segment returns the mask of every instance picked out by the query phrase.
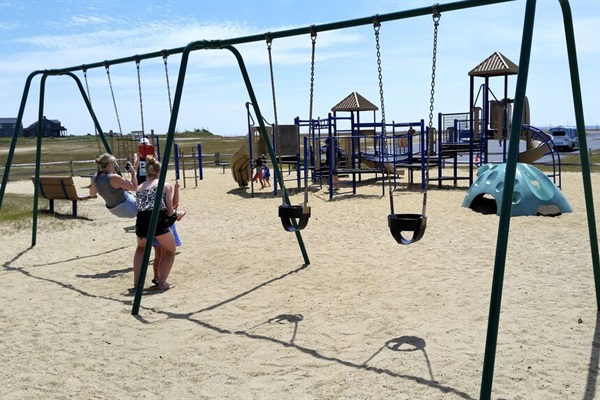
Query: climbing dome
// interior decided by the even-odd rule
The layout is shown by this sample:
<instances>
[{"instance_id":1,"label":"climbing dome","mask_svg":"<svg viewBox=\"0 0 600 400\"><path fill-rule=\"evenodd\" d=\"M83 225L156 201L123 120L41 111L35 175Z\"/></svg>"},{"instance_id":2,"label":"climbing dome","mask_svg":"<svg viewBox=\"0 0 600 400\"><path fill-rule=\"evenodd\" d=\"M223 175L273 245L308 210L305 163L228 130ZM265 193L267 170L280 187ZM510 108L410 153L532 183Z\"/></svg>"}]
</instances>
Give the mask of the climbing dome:
<instances>
[{"instance_id":1,"label":"climbing dome","mask_svg":"<svg viewBox=\"0 0 600 400\"><path fill-rule=\"evenodd\" d=\"M517 163L512 204L511 216L555 216L565 213L572 212L571 206L558 188L543 172L529 164ZM471 185L463 202L462 206L487 214L495 213L500 216L502 193L503 194L506 163L500 164L485 164L479 168L477 180ZM493 198L486 197L487 194Z\"/></svg>"}]
</instances>

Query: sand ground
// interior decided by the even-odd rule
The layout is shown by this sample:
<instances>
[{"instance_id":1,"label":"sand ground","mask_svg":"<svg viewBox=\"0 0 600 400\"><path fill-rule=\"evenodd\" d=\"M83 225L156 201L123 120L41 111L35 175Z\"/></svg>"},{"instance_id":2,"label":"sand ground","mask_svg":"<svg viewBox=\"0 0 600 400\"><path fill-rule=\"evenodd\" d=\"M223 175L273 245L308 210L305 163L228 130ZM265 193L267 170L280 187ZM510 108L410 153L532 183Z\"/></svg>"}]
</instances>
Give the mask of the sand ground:
<instances>
[{"instance_id":1,"label":"sand ground","mask_svg":"<svg viewBox=\"0 0 600 400\"><path fill-rule=\"evenodd\" d=\"M480 389L498 225L497 215L485 215L460 207L467 188L428 190L428 228L422 240L410 246L398 246L388 231L389 198L377 183L362 185L355 196L343 193L330 201L323 189L310 190L311 220L301 235L311 264L306 266L295 234L285 232L276 213L282 199L261 189L252 197L219 169L209 169L196 189L190 180L181 192L181 203L188 213L177 226L184 243L179 250L170 280L177 287L164 293L150 288L149 276L138 316L132 316L132 258L135 247L134 220L118 219L107 212L99 199L79 203L79 218L71 218L69 203L57 203L58 217L44 215L40 218L36 247L31 247L31 228L6 225L1 229L0 312L0 399L21 399L478 399ZM563 175L563 192L575 211L558 217L520 217L511 219L493 389L494 399L592 399L597 395L600 333L581 174L567 173ZM394 194L396 212L420 212L422 196L417 192L399 191ZM8 183L6 193L34 193L31 181ZM77 178L82 193L90 179ZM292 194L292 203L302 203L302 194ZM600 188L600 175L593 175L593 185Z\"/></svg>"}]
</instances>

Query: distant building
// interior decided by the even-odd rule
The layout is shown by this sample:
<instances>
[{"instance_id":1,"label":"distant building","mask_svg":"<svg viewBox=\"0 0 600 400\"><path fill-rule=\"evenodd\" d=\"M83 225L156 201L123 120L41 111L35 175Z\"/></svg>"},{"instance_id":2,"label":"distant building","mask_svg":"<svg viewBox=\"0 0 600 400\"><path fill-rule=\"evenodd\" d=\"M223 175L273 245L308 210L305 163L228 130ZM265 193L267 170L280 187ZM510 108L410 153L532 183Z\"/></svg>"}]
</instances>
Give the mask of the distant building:
<instances>
[{"instance_id":1,"label":"distant building","mask_svg":"<svg viewBox=\"0 0 600 400\"><path fill-rule=\"evenodd\" d=\"M42 136L45 137L60 137L67 136L67 129L60 124L62 123L58 120L49 120L44 115L43 119ZM37 121L32 124L23 130L23 136L28 137L37 137L38 121Z\"/></svg>"},{"instance_id":2,"label":"distant building","mask_svg":"<svg viewBox=\"0 0 600 400\"><path fill-rule=\"evenodd\" d=\"M17 122L17 118L0 118L0 137L11 137L14 135L15 129ZM23 137L23 126L21 122L18 132L18 136Z\"/></svg>"}]
</instances>

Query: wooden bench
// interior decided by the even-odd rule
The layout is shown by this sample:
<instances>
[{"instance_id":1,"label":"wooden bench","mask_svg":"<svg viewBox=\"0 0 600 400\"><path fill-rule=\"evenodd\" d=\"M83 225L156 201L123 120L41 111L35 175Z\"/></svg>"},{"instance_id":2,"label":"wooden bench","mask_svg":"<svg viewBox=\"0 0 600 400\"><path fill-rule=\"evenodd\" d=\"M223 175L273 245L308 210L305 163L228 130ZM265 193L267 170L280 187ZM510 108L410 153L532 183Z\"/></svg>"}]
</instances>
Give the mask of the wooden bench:
<instances>
[{"instance_id":1,"label":"wooden bench","mask_svg":"<svg viewBox=\"0 0 600 400\"><path fill-rule=\"evenodd\" d=\"M54 200L68 200L72 201L72 209L73 216L77 217L77 202L90 199L92 196L81 196L77 193L77 189L74 183L72 176L40 176L39 178L38 197L47 199L49 202L49 211L54 213ZM31 177L31 178L35 186L35 177Z\"/></svg>"}]
</instances>

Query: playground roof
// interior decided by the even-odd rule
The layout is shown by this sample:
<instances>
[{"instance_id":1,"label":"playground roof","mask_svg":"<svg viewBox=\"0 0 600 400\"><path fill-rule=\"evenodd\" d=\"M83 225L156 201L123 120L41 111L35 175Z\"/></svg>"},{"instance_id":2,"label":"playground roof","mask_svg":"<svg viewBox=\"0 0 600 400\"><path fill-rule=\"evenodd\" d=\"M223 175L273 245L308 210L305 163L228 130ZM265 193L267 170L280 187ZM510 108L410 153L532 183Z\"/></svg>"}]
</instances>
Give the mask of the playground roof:
<instances>
[{"instance_id":1,"label":"playground roof","mask_svg":"<svg viewBox=\"0 0 600 400\"><path fill-rule=\"evenodd\" d=\"M496 51L485 60L478 65L468 73L469 76L484 77L499 76L514 75L518 74L518 66L513 62L499 52Z\"/></svg>"},{"instance_id":2,"label":"playground roof","mask_svg":"<svg viewBox=\"0 0 600 400\"><path fill-rule=\"evenodd\" d=\"M331 109L331 111L335 112L340 111L374 111L378 110L378 107L372 103L356 92L353 92L350 94Z\"/></svg>"}]
</instances>

